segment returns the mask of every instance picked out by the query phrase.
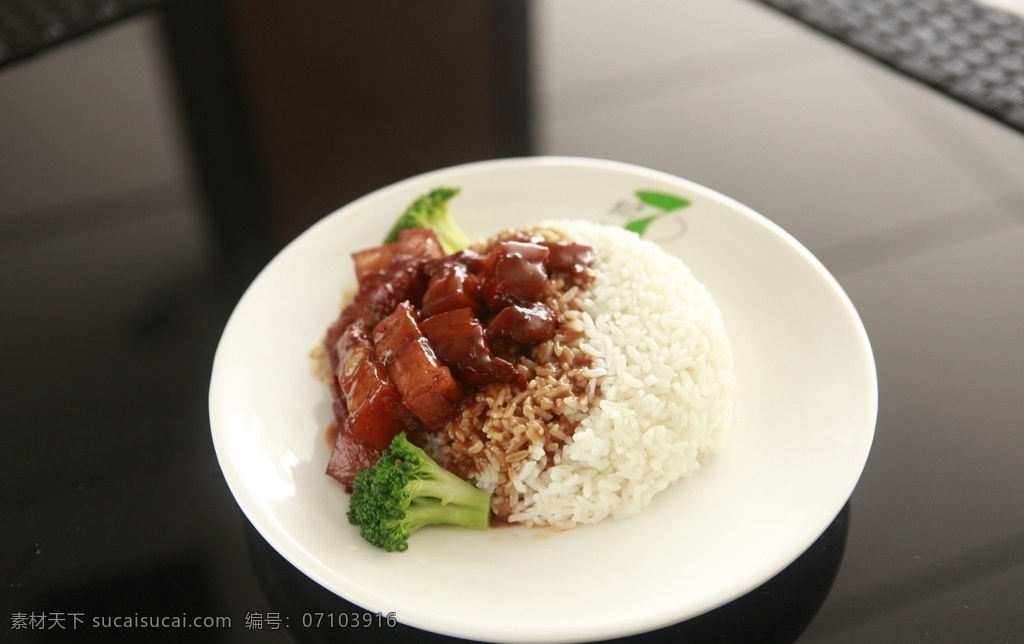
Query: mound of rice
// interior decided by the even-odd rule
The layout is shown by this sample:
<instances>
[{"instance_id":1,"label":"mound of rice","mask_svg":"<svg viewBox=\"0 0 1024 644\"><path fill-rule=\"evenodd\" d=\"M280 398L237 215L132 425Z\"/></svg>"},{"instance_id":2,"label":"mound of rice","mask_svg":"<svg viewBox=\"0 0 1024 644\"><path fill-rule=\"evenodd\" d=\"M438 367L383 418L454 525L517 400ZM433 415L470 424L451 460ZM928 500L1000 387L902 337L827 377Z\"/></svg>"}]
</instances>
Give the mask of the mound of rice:
<instances>
[{"instance_id":1,"label":"mound of rice","mask_svg":"<svg viewBox=\"0 0 1024 644\"><path fill-rule=\"evenodd\" d=\"M524 366L530 377L526 390L514 391L505 385L483 389L446 428L449 440L442 450L449 464L480 487L493 491L495 512L512 523L566 528L636 513L671 484L696 472L718 449L731 421L735 381L732 353L721 314L712 297L681 260L625 229L580 221L557 220L530 226L531 233L588 244L596 251L591 282L585 287L556 284L547 302L559 315L560 326L555 338L535 348Z\"/></svg>"}]
</instances>

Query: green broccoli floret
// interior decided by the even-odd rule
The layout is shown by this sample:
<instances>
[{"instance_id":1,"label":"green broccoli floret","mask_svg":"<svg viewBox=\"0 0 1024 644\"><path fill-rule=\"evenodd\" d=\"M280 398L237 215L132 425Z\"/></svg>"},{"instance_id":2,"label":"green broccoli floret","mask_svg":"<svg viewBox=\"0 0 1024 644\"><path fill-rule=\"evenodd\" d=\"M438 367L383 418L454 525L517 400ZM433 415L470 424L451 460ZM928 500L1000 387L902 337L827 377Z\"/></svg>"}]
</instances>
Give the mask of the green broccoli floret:
<instances>
[{"instance_id":1,"label":"green broccoli floret","mask_svg":"<svg viewBox=\"0 0 1024 644\"><path fill-rule=\"evenodd\" d=\"M446 524L475 529L487 529L489 524L491 495L441 467L421 449L409 442L404 433L399 433L375 464L361 471L355 476L348 514L350 523L360 526L360 535L371 543L390 552L407 550L409 536L427 525Z\"/></svg>"},{"instance_id":2,"label":"green broccoli floret","mask_svg":"<svg viewBox=\"0 0 1024 644\"><path fill-rule=\"evenodd\" d=\"M452 253L463 249L470 245L470 240L451 218L448 211L448 201L459 193L459 188L439 187L414 201L396 221L384 239L384 243L397 241L399 231L411 228L428 228L435 232L446 252Z\"/></svg>"}]
</instances>

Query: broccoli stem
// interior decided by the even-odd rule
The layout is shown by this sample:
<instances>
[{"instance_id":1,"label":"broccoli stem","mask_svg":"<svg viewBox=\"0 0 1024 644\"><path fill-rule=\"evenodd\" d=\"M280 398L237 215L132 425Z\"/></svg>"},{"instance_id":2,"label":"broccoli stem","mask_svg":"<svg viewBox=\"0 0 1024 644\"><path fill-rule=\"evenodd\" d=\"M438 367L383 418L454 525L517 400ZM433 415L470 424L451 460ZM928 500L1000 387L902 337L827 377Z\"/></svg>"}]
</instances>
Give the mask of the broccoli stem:
<instances>
[{"instance_id":1,"label":"broccoli stem","mask_svg":"<svg viewBox=\"0 0 1024 644\"><path fill-rule=\"evenodd\" d=\"M446 216L445 218L440 218L433 220L432 227L448 253L452 253L466 248L471 245L471 240L454 223L451 219Z\"/></svg>"},{"instance_id":2,"label":"broccoli stem","mask_svg":"<svg viewBox=\"0 0 1024 644\"><path fill-rule=\"evenodd\" d=\"M488 503L482 507L476 506L453 504L444 504L435 500L425 499L418 499L413 501L407 510L405 519L411 533L427 525L448 524L471 529L486 530L489 526L489 496L484 500Z\"/></svg>"},{"instance_id":3,"label":"broccoli stem","mask_svg":"<svg viewBox=\"0 0 1024 644\"><path fill-rule=\"evenodd\" d=\"M461 506L477 510L482 508L489 509L490 495L486 492L478 489L467 482L446 471L442 470L447 476L440 476L434 479L422 479L410 481L407 485L407 489L411 497L415 499L426 497L435 500L442 505L448 505ZM458 485L453 482L449 478L458 480Z\"/></svg>"}]
</instances>

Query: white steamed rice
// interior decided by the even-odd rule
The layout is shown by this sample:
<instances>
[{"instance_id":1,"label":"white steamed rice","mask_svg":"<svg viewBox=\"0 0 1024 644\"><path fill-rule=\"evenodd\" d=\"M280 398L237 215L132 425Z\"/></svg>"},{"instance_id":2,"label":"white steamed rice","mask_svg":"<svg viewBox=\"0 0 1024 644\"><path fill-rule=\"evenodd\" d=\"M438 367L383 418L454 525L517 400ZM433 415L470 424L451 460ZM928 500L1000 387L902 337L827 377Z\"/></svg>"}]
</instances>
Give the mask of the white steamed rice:
<instances>
[{"instance_id":1,"label":"white steamed rice","mask_svg":"<svg viewBox=\"0 0 1024 644\"><path fill-rule=\"evenodd\" d=\"M579 347L592 361L585 374L599 393L555 462L547 466L524 467L512 473L517 488L525 492L508 518L512 523L569 527L637 513L671 484L694 473L718 449L731 422L735 382L732 353L721 313L710 294L680 259L663 251L658 245L623 229L581 221L547 221L530 228L554 230L565 238L593 246L596 255L593 284L577 296L578 322L587 333Z\"/></svg>"}]
</instances>

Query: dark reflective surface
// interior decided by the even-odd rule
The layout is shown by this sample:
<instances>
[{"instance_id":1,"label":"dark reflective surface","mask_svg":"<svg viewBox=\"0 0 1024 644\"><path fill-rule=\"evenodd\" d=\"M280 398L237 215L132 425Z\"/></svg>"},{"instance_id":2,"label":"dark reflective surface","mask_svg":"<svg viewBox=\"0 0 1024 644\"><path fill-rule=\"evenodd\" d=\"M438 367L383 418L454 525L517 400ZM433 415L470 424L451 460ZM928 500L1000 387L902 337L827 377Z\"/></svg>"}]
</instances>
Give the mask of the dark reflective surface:
<instances>
[{"instance_id":1,"label":"dark reflective surface","mask_svg":"<svg viewBox=\"0 0 1024 644\"><path fill-rule=\"evenodd\" d=\"M210 368L220 333L241 293L264 262L306 226L352 198L414 173L462 161L529 153L580 154L638 162L703 182L753 206L803 241L837 277L865 322L879 366L880 404L876 438L866 469L846 509L804 555L762 587L708 614L629 641L745 642L1016 641L1024 627L1024 410L1020 375L1024 370L1024 138L877 68L750 1L696 0L682 10L651 2L644 11L583 9L571 2L531 4L451 0L402 11L390 2L324 6L253 1L177 2L170 23L149 12L0 70L0 642L247 642L442 641L446 638L385 622L358 628L304 626L303 615L348 613L352 606L320 588L284 561L250 526L231 497L213 453L207 410Z\"/></svg>"}]
</instances>

